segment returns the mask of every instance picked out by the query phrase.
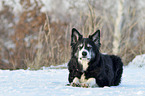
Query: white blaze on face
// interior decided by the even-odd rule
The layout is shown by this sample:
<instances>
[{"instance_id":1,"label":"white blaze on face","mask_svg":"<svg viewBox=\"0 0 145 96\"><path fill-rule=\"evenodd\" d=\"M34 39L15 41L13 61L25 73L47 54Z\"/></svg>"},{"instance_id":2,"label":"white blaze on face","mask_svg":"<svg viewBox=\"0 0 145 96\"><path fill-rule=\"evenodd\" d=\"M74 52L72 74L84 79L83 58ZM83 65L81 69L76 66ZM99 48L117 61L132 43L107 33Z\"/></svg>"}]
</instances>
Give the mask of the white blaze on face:
<instances>
[{"instance_id":1,"label":"white blaze on face","mask_svg":"<svg viewBox=\"0 0 145 96\"><path fill-rule=\"evenodd\" d=\"M79 49L78 58L79 64L80 62L83 66L83 71L86 71L88 67L88 64L91 58L91 52L90 52L84 48L86 47L81 44L80 47L83 46L83 47L80 51ZM85 52L86 52L86 56L84 57L82 53ZM88 47L92 46L88 44L87 47Z\"/></svg>"}]
</instances>

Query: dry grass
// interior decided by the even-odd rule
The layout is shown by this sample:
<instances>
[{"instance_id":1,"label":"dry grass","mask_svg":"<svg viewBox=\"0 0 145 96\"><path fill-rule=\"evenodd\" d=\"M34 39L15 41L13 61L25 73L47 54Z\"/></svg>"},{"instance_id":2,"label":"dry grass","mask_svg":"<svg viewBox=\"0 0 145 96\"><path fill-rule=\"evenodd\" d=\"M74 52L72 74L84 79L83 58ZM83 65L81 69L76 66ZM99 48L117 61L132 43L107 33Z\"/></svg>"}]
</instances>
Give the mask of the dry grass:
<instances>
[{"instance_id":1,"label":"dry grass","mask_svg":"<svg viewBox=\"0 0 145 96\"><path fill-rule=\"evenodd\" d=\"M38 37L38 41L36 45L37 45L38 48L34 48L37 46L32 46L32 49L36 49L35 55L34 53L30 53L32 54L31 57L26 57L25 61L27 66L31 68L32 69L39 69L43 66L57 65L67 62L70 56L66 53L69 53L69 48L70 50L69 46L68 41L64 39L67 39L67 35L65 33L66 32L68 31L65 31L58 29L55 28L56 31L57 30L61 32L61 35L57 34L54 33L57 31L53 32L52 30L54 30L48 22L49 22L47 18L44 25L44 26L41 27L40 30ZM61 37L64 36L65 36L66 35L66 37ZM28 59L31 58L33 59ZM63 27L62 25L61 27ZM57 27L57 24L56 25Z\"/></svg>"},{"instance_id":2,"label":"dry grass","mask_svg":"<svg viewBox=\"0 0 145 96\"><path fill-rule=\"evenodd\" d=\"M15 34L9 35L11 36L6 35L5 38L7 38L14 43L15 47L16 48L8 48L5 44L5 40L0 39L0 46L1 44L0 51L1 55L0 56L0 69L27 69L28 67L31 69L38 69L44 66L56 65L64 63L68 61L70 50L69 41L69 28L67 23L63 22L51 22L48 14L41 13L38 9L40 9L40 8L36 6L33 10L25 10L20 16L18 23L13 25L13 29ZM26 0L28 1L24 1L20 2L23 3L27 2L28 7L31 7L30 0ZM3 10L7 13L10 10L6 6L7 10Z\"/></svg>"}]
</instances>

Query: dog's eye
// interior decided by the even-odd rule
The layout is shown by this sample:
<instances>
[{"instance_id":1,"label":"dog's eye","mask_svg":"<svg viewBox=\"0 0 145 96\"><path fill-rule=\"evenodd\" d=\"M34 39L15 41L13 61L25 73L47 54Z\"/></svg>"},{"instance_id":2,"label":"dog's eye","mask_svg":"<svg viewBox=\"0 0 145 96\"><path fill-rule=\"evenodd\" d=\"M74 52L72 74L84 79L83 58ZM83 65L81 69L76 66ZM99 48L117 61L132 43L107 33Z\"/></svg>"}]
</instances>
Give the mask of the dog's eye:
<instances>
[{"instance_id":1,"label":"dog's eye","mask_svg":"<svg viewBox=\"0 0 145 96\"><path fill-rule=\"evenodd\" d=\"M82 46L77 47L80 49L82 49Z\"/></svg>"},{"instance_id":2,"label":"dog's eye","mask_svg":"<svg viewBox=\"0 0 145 96\"><path fill-rule=\"evenodd\" d=\"M90 48L91 50L92 46L88 44L87 47L89 50Z\"/></svg>"},{"instance_id":3,"label":"dog's eye","mask_svg":"<svg viewBox=\"0 0 145 96\"><path fill-rule=\"evenodd\" d=\"M93 47L90 46L86 48L90 49Z\"/></svg>"},{"instance_id":4,"label":"dog's eye","mask_svg":"<svg viewBox=\"0 0 145 96\"><path fill-rule=\"evenodd\" d=\"M82 49L83 47L83 45L78 46L79 49Z\"/></svg>"}]
</instances>

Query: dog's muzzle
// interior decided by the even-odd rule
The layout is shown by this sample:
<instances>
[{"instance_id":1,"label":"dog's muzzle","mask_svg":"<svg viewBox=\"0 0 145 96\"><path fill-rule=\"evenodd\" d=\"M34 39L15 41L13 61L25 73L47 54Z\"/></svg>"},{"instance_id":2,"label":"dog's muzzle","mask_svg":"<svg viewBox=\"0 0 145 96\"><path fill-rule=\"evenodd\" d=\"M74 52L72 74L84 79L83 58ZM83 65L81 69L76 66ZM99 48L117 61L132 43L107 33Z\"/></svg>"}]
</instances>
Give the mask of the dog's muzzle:
<instances>
[{"instance_id":1,"label":"dog's muzzle","mask_svg":"<svg viewBox=\"0 0 145 96\"><path fill-rule=\"evenodd\" d=\"M86 60L87 61L91 59L89 58L83 58L85 57L79 59L85 61Z\"/></svg>"},{"instance_id":2,"label":"dog's muzzle","mask_svg":"<svg viewBox=\"0 0 145 96\"><path fill-rule=\"evenodd\" d=\"M87 52L85 51L82 52L82 58L81 56L80 60L89 60L91 59L87 57Z\"/></svg>"}]
</instances>

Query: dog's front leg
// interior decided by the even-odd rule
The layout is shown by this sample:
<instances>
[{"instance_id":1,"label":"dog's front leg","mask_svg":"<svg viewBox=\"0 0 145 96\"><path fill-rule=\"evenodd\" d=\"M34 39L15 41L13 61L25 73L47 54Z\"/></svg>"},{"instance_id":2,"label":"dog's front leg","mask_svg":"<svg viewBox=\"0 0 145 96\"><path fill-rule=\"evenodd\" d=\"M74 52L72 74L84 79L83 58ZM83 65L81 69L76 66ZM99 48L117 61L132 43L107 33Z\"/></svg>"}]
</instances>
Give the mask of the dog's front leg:
<instances>
[{"instance_id":1,"label":"dog's front leg","mask_svg":"<svg viewBox=\"0 0 145 96\"><path fill-rule=\"evenodd\" d=\"M81 86L78 78L76 76L73 80L73 83L72 81L71 86L76 87L80 87Z\"/></svg>"},{"instance_id":2,"label":"dog's front leg","mask_svg":"<svg viewBox=\"0 0 145 96\"><path fill-rule=\"evenodd\" d=\"M96 83L96 79L94 78L89 78L87 81L87 82L81 84L81 86L85 88L92 87L97 87L98 85Z\"/></svg>"}]
</instances>

